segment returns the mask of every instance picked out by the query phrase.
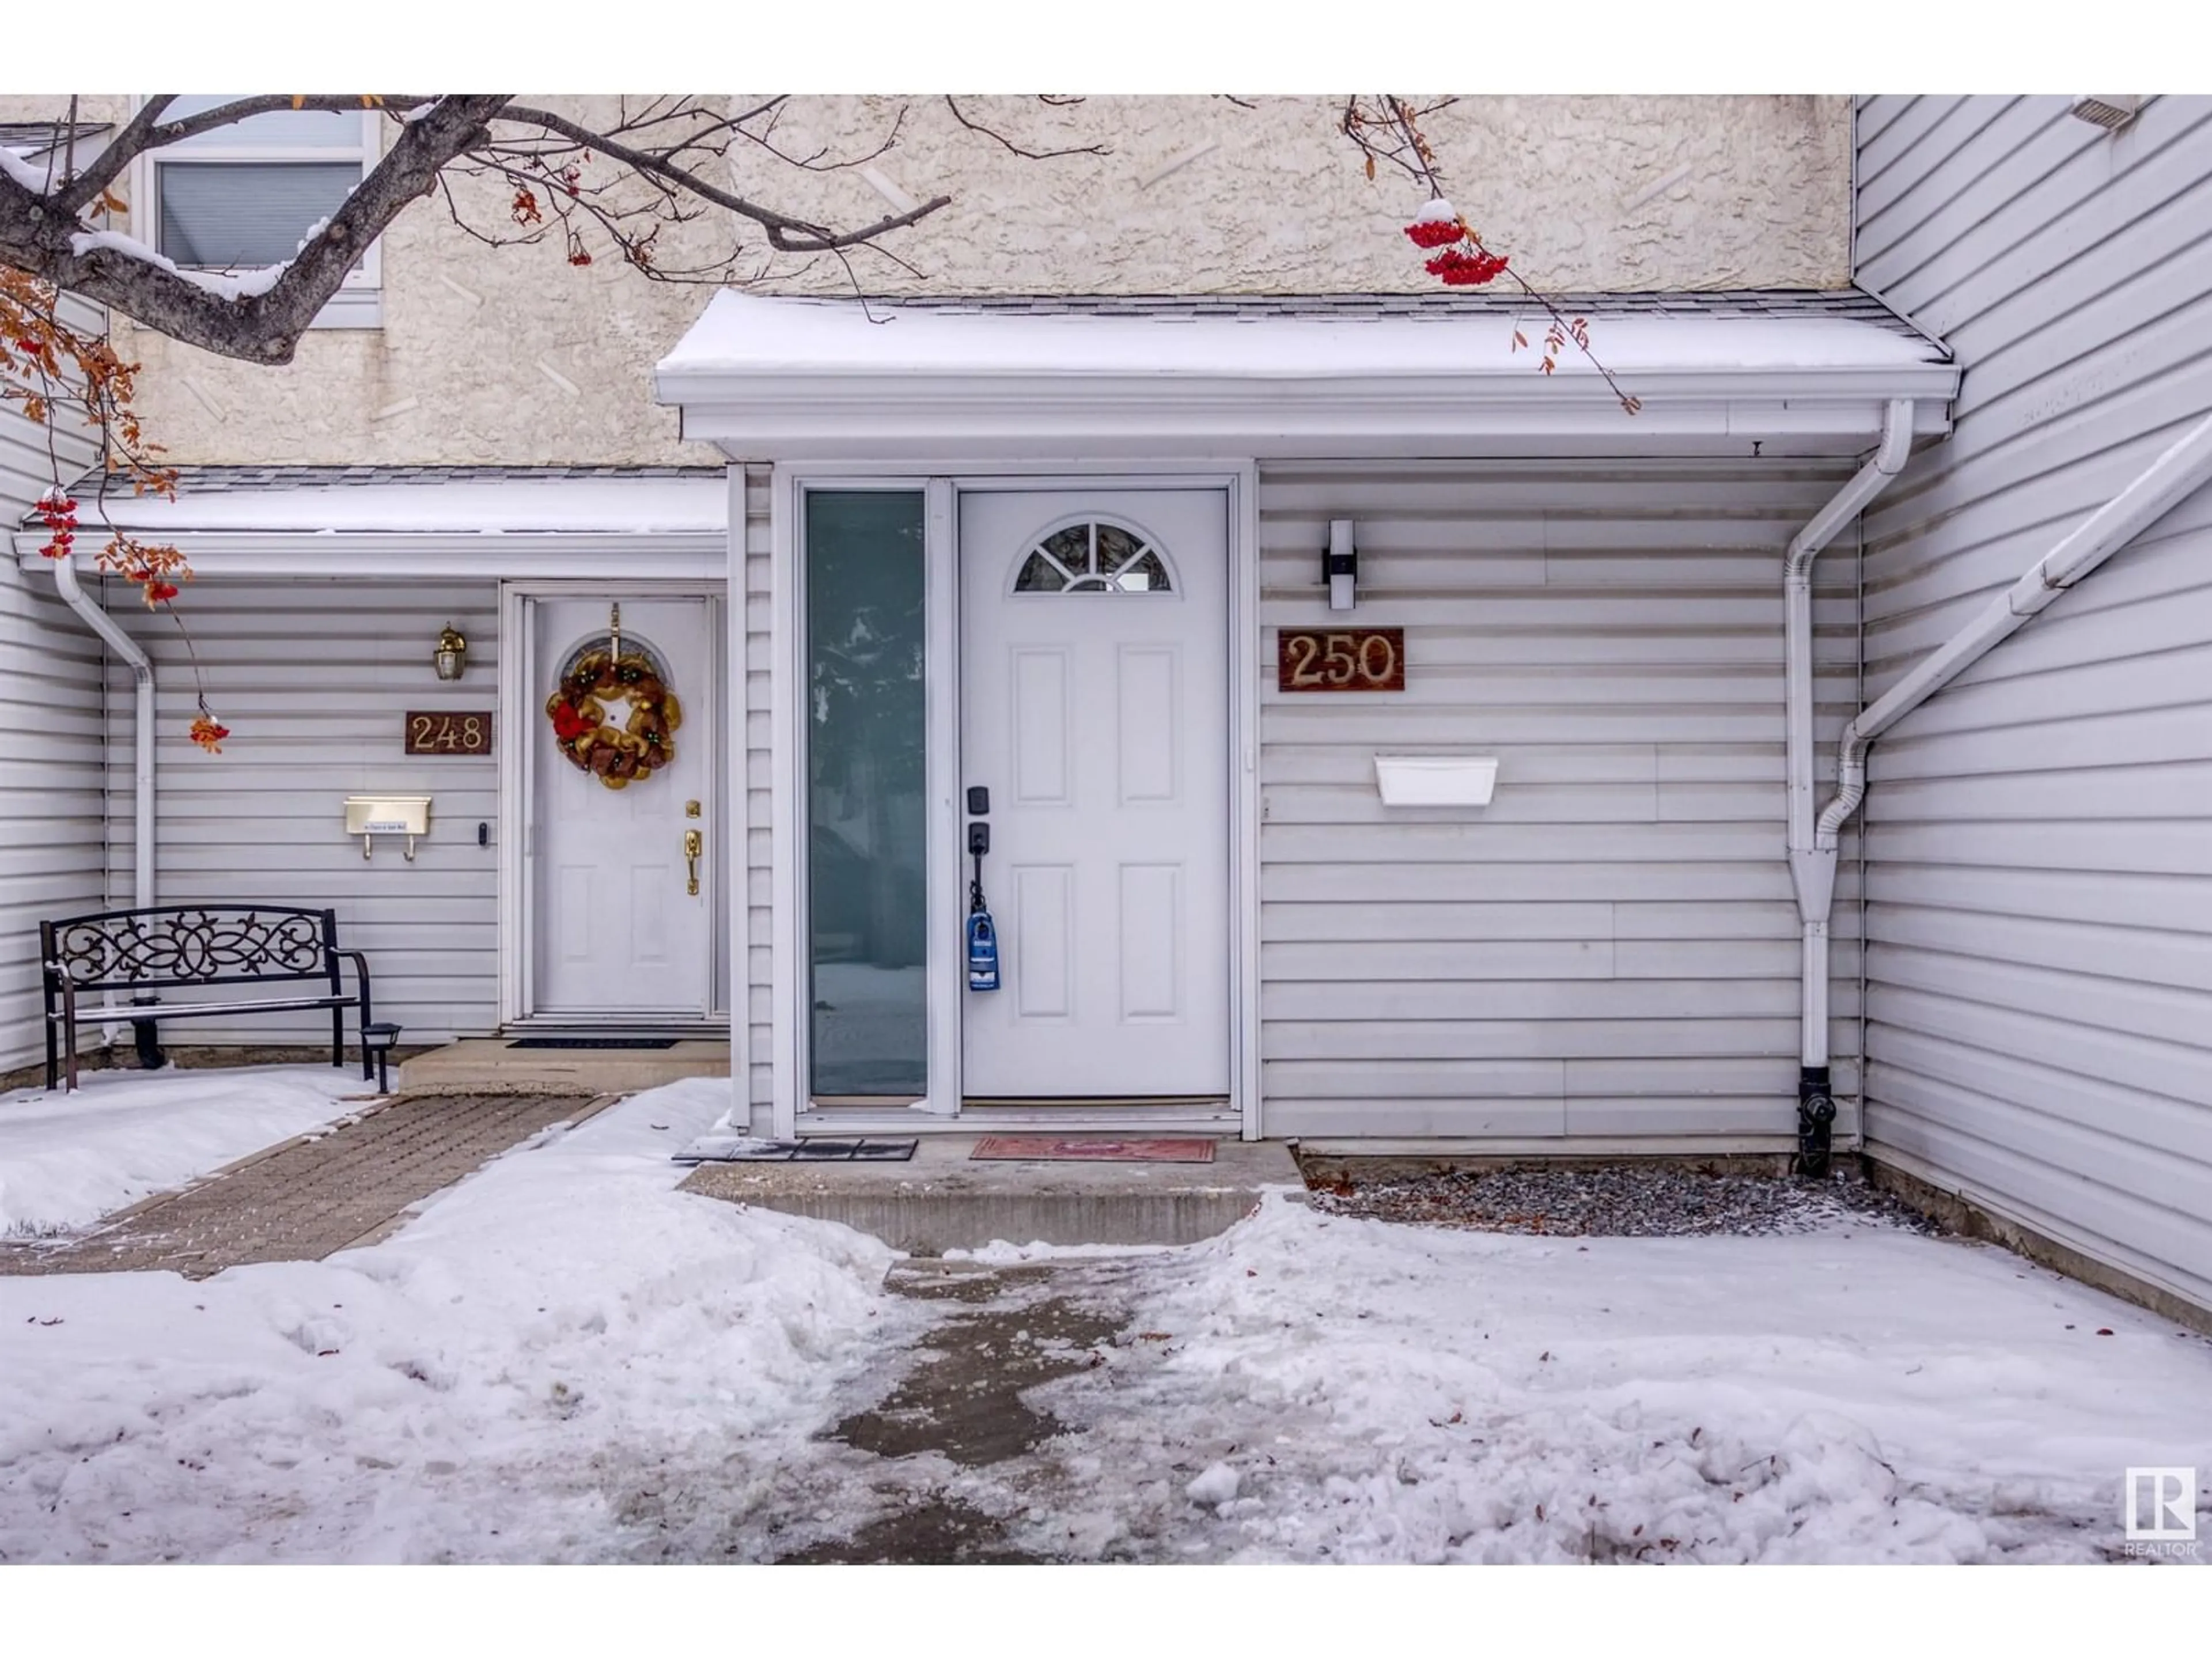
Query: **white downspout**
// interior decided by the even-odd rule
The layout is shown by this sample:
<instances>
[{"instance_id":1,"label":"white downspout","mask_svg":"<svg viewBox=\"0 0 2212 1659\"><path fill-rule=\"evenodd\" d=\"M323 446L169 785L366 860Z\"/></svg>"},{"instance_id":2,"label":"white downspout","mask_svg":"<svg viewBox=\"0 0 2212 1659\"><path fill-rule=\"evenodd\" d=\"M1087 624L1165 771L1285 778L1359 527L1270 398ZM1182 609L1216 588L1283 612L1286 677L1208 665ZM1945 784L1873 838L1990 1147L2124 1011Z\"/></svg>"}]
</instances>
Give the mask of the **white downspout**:
<instances>
[{"instance_id":1,"label":"white downspout","mask_svg":"<svg viewBox=\"0 0 2212 1659\"><path fill-rule=\"evenodd\" d=\"M1840 745L1838 791L1820 815L1815 830L1816 845L1834 850L1841 827L1859 806L1866 790L1866 751L1871 742L1924 702L2174 507L2212 479L2212 416L2208 416L2160 456L2142 475L2082 524L1974 618L1850 723Z\"/></svg>"},{"instance_id":2,"label":"white downspout","mask_svg":"<svg viewBox=\"0 0 2212 1659\"><path fill-rule=\"evenodd\" d=\"M1903 470L1911 451L1914 405L1911 400L1892 400L1886 408L1881 440L1875 453L1793 539L1787 551L1784 579L1787 848L1802 928L1801 989L1800 1170L1810 1175L1824 1173L1834 1109L1829 1077L1830 924L1838 856L1833 838L1822 848L1815 833L1814 799L1815 750L1811 571L1817 555Z\"/></svg>"},{"instance_id":3,"label":"white downspout","mask_svg":"<svg viewBox=\"0 0 2212 1659\"><path fill-rule=\"evenodd\" d=\"M150 656L81 586L72 557L54 562L55 582L59 597L132 671L136 678L134 732L135 750L133 908L145 908L155 904L155 678Z\"/></svg>"}]
</instances>

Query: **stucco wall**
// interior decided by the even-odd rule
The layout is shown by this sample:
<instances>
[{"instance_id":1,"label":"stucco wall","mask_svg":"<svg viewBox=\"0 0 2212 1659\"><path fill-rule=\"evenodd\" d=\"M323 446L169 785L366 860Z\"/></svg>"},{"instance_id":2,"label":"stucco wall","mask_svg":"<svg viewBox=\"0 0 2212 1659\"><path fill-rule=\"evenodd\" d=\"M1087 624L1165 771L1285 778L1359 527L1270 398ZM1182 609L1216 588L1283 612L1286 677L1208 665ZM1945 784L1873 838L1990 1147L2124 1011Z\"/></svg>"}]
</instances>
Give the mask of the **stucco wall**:
<instances>
[{"instance_id":1,"label":"stucco wall","mask_svg":"<svg viewBox=\"0 0 2212 1659\"><path fill-rule=\"evenodd\" d=\"M1340 132L1341 98L1115 97L1054 109L1023 98L962 99L962 110L1031 150L1100 143L1109 153L1030 161L958 125L939 99L821 98L795 100L778 133L787 149L846 145L881 133L904 105L898 144L872 168L913 198L955 198L897 244L922 281L880 259L861 266L868 285L889 292L1308 293L1421 289L1431 283L1399 230L1424 197L1413 181L1386 168L1369 183L1358 151ZM1534 283L1554 290L1842 287L1848 282L1849 100L1811 97L1468 97L1424 122L1462 210ZM885 210L888 198L856 169L794 179L787 198L845 222ZM833 265L770 272L769 287L835 291L846 279Z\"/></svg>"},{"instance_id":2,"label":"stucco wall","mask_svg":"<svg viewBox=\"0 0 2212 1659\"><path fill-rule=\"evenodd\" d=\"M851 156L873 149L904 105L896 146L862 172L802 173L753 148L732 155L738 188L778 208L849 224L889 211L893 198L952 194L954 203L892 243L920 274L863 254L850 276L837 261L769 260L748 235L759 285L772 292L849 292L854 277L880 292L1311 292L1417 289L1429 283L1399 230L1419 194L1403 177L1367 181L1333 98L1100 98L1057 110L1020 97L963 100L963 109L1032 150L1099 143L1108 152L1030 161L957 123L939 99L795 99L775 136L787 154ZM466 239L428 201L409 210L384 238L384 326L315 332L282 370L234 364L124 326L124 349L146 363L142 404L158 436L180 462L659 463L714 459L677 441L676 414L651 402L649 368L705 302L700 289L648 283L611 262L571 269L556 246L492 251ZM1533 280L1554 290L1838 287L1848 281L1850 111L1840 97L1474 97L1431 118L1428 130L1461 187L1459 203ZM708 246L705 227L667 240L667 262ZM41 101L0 99L0 118L50 112Z\"/></svg>"}]
</instances>

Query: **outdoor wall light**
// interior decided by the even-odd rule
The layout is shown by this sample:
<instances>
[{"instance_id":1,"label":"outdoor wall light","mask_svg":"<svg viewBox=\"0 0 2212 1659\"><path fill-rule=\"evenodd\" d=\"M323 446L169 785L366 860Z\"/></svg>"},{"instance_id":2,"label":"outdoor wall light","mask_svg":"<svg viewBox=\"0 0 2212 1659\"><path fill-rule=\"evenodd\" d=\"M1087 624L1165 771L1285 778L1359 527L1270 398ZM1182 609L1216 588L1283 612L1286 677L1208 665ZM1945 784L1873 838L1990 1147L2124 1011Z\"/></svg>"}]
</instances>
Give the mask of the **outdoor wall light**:
<instances>
[{"instance_id":1,"label":"outdoor wall light","mask_svg":"<svg viewBox=\"0 0 2212 1659\"><path fill-rule=\"evenodd\" d=\"M448 623L442 629L434 653L433 659L437 678L443 682L458 681L464 675L468 646L464 636Z\"/></svg>"},{"instance_id":2,"label":"outdoor wall light","mask_svg":"<svg viewBox=\"0 0 2212 1659\"><path fill-rule=\"evenodd\" d=\"M2075 95L2070 105L2069 112L2075 118L2111 131L2117 131L2130 124L2139 112L2142 100L2140 94Z\"/></svg>"},{"instance_id":3,"label":"outdoor wall light","mask_svg":"<svg viewBox=\"0 0 2212 1659\"><path fill-rule=\"evenodd\" d=\"M1328 590L1330 610L1351 611L1356 605L1357 554L1353 543L1353 521L1350 520L1333 520L1329 521L1329 541L1322 558L1324 580Z\"/></svg>"}]
</instances>

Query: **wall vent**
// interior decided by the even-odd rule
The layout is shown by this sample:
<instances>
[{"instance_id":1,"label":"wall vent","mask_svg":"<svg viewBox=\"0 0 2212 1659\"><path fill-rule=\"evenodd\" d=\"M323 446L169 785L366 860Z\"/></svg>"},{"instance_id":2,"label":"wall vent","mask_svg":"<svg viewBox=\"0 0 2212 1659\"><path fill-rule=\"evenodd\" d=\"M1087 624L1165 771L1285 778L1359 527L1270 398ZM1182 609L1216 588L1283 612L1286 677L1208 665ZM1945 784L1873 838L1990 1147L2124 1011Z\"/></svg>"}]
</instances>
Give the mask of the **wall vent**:
<instances>
[{"instance_id":1,"label":"wall vent","mask_svg":"<svg viewBox=\"0 0 2212 1659\"><path fill-rule=\"evenodd\" d=\"M2132 121L2139 111L2142 100L2140 95L2121 94L2078 95L2072 102L2069 112L2075 118L2110 131L2117 131Z\"/></svg>"}]
</instances>

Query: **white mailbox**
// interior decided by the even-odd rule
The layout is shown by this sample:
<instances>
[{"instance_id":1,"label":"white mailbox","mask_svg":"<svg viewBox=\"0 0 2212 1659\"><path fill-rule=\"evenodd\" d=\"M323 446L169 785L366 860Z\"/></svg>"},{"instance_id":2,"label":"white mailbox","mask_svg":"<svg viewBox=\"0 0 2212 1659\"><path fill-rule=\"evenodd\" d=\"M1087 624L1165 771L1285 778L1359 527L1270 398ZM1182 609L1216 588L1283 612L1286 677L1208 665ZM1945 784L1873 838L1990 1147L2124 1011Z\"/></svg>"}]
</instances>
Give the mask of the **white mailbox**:
<instances>
[{"instance_id":1,"label":"white mailbox","mask_svg":"<svg viewBox=\"0 0 2212 1659\"><path fill-rule=\"evenodd\" d=\"M364 860L373 857L374 837L378 834L400 835L407 837L404 856L410 862L414 859L416 838L427 834L431 797L418 795L347 796L344 801L346 834L362 836Z\"/></svg>"},{"instance_id":2,"label":"white mailbox","mask_svg":"<svg viewBox=\"0 0 2212 1659\"><path fill-rule=\"evenodd\" d=\"M1498 761L1495 757L1436 755L1393 756L1377 754L1375 757L1379 793L1386 806L1484 806L1492 799Z\"/></svg>"}]
</instances>

